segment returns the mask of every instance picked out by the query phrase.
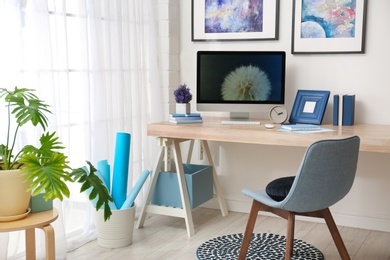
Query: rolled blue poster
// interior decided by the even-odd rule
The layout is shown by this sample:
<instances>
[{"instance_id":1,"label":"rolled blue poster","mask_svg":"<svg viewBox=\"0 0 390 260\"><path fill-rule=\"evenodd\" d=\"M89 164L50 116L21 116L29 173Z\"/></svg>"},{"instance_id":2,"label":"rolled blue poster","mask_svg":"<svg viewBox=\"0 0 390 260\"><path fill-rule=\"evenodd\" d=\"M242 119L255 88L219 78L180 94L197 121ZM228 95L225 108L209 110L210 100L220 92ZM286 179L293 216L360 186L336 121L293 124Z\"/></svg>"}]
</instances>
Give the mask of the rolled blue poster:
<instances>
[{"instance_id":1,"label":"rolled blue poster","mask_svg":"<svg viewBox=\"0 0 390 260\"><path fill-rule=\"evenodd\" d=\"M97 197L92 200L90 200L94 208L96 209L97 201L98 201L98 197ZM117 209L116 205L112 202L109 202L109 206L111 210L117 210ZM85 190L88 200L90 195L90 194L92 191L93 187L88 188L90 189ZM104 185L104 181L101 179L103 178L101 173L98 171L97 172L96 170L95 175L98 176L103 182ZM90 173L86 166L82 167L87 173L89 175Z\"/></svg>"},{"instance_id":2,"label":"rolled blue poster","mask_svg":"<svg viewBox=\"0 0 390 260\"><path fill-rule=\"evenodd\" d=\"M141 175L137 182L127 197L125 201L120 209L123 209L130 208L133 204L137 196L144 184L146 180L150 173L150 172L151 171L145 170L141 173Z\"/></svg>"},{"instance_id":3,"label":"rolled blue poster","mask_svg":"<svg viewBox=\"0 0 390 260\"><path fill-rule=\"evenodd\" d=\"M114 158L113 174L112 187L112 197L117 208L120 209L126 199L127 192L128 172L129 165L130 147L131 135L128 133L118 132L116 136L116 144Z\"/></svg>"},{"instance_id":4,"label":"rolled blue poster","mask_svg":"<svg viewBox=\"0 0 390 260\"><path fill-rule=\"evenodd\" d=\"M101 180L104 186L106 186L106 189L107 187L104 181L102 173L98 170L94 173L100 180Z\"/></svg>"},{"instance_id":5,"label":"rolled blue poster","mask_svg":"<svg viewBox=\"0 0 390 260\"><path fill-rule=\"evenodd\" d=\"M103 184L107 189L109 192L109 189L105 183L104 178L104 177L100 171L98 169L95 173L96 177L97 175L99 179L101 179ZM118 209L115 204L115 203L110 201L109 204L110 209L112 210L116 210ZM94 201L98 199L96 198L95 198ZM95 203L96 205L96 202ZM96 209L96 206L95 207Z\"/></svg>"},{"instance_id":6,"label":"rolled blue poster","mask_svg":"<svg viewBox=\"0 0 390 260\"><path fill-rule=\"evenodd\" d=\"M97 166L98 169L101 173L103 177L103 180L109 192L111 192L110 189L111 185L110 176L110 165L109 165L107 160L100 160L102 161L98 161Z\"/></svg>"}]
</instances>

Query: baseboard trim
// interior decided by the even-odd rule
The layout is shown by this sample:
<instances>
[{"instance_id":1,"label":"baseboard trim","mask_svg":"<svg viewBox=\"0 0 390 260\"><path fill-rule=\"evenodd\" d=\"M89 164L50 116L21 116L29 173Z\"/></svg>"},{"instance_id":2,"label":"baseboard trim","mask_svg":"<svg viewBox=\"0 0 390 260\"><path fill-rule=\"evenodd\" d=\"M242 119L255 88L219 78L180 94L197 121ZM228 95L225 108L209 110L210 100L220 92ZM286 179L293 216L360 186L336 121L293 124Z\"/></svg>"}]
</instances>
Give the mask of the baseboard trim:
<instances>
[{"instance_id":1,"label":"baseboard trim","mask_svg":"<svg viewBox=\"0 0 390 260\"><path fill-rule=\"evenodd\" d=\"M359 212L354 212L351 214L348 212L344 212L330 209L337 225L341 226L371 230L381 231L386 232L390 232L390 219L385 218L381 218L374 216L363 216L363 213L359 214ZM226 204L229 211L239 212L244 213L249 213L251 205L251 202L225 200ZM216 199L212 199L201 206L209 208L219 209L219 205ZM319 223L324 221L315 218L305 217L297 217L297 219L313 222ZM259 213L266 216L276 216L271 213L264 212Z\"/></svg>"}]
</instances>

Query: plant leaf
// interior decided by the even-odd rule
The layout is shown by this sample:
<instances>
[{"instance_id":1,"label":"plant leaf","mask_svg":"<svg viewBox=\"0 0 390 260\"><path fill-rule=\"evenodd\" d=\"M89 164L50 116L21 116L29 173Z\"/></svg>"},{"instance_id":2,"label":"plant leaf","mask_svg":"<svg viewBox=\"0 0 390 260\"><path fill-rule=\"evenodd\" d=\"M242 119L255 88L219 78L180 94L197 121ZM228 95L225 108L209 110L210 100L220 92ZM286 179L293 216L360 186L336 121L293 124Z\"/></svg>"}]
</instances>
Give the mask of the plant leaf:
<instances>
[{"instance_id":1,"label":"plant leaf","mask_svg":"<svg viewBox=\"0 0 390 260\"><path fill-rule=\"evenodd\" d=\"M48 119L45 113L51 113L49 109L49 105L46 104L41 100L33 93L36 90L24 88L20 88L15 87L14 91L9 91L5 88L0 89L0 97L5 96L5 100L10 107L16 107L10 112L14 115L19 126L21 126L29 122L30 122L35 126L40 124L45 131L48 124Z\"/></svg>"},{"instance_id":2,"label":"plant leaf","mask_svg":"<svg viewBox=\"0 0 390 260\"><path fill-rule=\"evenodd\" d=\"M96 210L99 210L104 204L104 221L108 220L112 214L111 210L109 206L109 202L113 202L113 200L109 194L109 193L102 181L95 173L97 170L88 160L87 163L89 166L89 173L82 168L78 168L73 170L71 174L73 180L78 182L82 184L80 191L81 193L92 187L91 194L90 192L89 199L92 200L97 198L96 206Z\"/></svg>"},{"instance_id":3,"label":"plant leaf","mask_svg":"<svg viewBox=\"0 0 390 260\"><path fill-rule=\"evenodd\" d=\"M26 180L32 182L29 188L32 192L33 197L45 190L45 200L58 198L62 201L64 196L69 197L70 192L67 186L66 181L72 182L73 181L66 170L70 169L66 161L67 157L61 153L53 152L49 158L41 159L34 153L23 154L20 158L20 162L26 166L22 170L23 174L27 176Z\"/></svg>"}]
</instances>

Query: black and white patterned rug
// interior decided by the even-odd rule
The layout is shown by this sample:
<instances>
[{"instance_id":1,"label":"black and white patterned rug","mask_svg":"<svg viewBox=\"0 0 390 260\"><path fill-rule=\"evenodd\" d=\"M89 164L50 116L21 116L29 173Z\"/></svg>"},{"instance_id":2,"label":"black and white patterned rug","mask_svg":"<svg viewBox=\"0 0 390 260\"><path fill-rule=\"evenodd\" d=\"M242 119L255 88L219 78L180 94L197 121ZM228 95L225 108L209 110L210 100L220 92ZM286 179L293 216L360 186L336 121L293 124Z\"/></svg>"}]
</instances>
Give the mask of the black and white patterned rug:
<instances>
[{"instance_id":1,"label":"black and white patterned rug","mask_svg":"<svg viewBox=\"0 0 390 260\"><path fill-rule=\"evenodd\" d=\"M226 235L208 240L198 247L196 254L199 260L214 260L218 259L229 260L237 260L243 237L243 233ZM257 234L253 234L246 259L264 259L269 260L278 259L276 260L284 259L285 251L286 237L278 234L262 233ZM296 260L325 259L321 251L309 244L301 240L294 239L293 254L292 259Z\"/></svg>"}]
</instances>

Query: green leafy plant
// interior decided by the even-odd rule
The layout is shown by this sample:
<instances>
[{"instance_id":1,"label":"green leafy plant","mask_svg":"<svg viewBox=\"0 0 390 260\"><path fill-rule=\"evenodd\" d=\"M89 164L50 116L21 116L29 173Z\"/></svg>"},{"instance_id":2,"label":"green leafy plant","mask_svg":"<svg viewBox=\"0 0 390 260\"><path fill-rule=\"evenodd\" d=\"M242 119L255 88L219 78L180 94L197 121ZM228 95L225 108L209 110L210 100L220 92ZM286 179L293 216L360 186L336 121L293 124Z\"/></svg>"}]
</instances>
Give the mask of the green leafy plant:
<instances>
[{"instance_id":1,"label":"green leafy plant","mask_svg":"<svg viewBox=\"0 0 390 260\"><path fill-rule=\"evenodd\" d=\"M104 216L105 220L109 219L111 212L109 205L113 200L109 194L107 189L101 180L95 175L96 169L91 163L87 161L90 167L89 173L82 168L72 170L67 160L67 156L60 151L64 148L55 133L45 132L48 125L48 119L46 114L51 113L49 106L36 96L33 89L21 88L16 87L12 92L4 88L0 88L0 98L4 98L8 114L6 144L0 144L0 170L20 169L31 184L28 191L32 191L32 197L44 191L46 200L59 198L58 199L63 200L64 196L69 198L70 192L66 182L78 182L82 184L80 192L84 192L88 189L92 189L89 196L90 200L98 199L96 208L97 210L104 206ZM15 151L15 145L20 128L28 123L32 123L33 126L41 126L44 132L40 138L40 147L38 148L31 145L26 145L18 151ZM16 122L14 130L12 132L11 119L14 118Z\"/></svg>"},{"instance_id":2,"label":"green leafy plant","mask_svg":"<svg viewBox=\"0 0 390 260\"><path fill-rule=\"evenodd\" d=\"M72 179L78 183L82 184L80 192L84 192L90 189L89 198L91 201L97 198L96 206L97 210L104 206L104 215L105 219L112 214L108 201L114 202L110 195L106 187L102 185L102 181L95 173L97 170L88 160L87 163L89 166L89 170L90 174L86 174L85 169L81 168L74 169L71 174Z\"/></svg>"}]
</instances>

